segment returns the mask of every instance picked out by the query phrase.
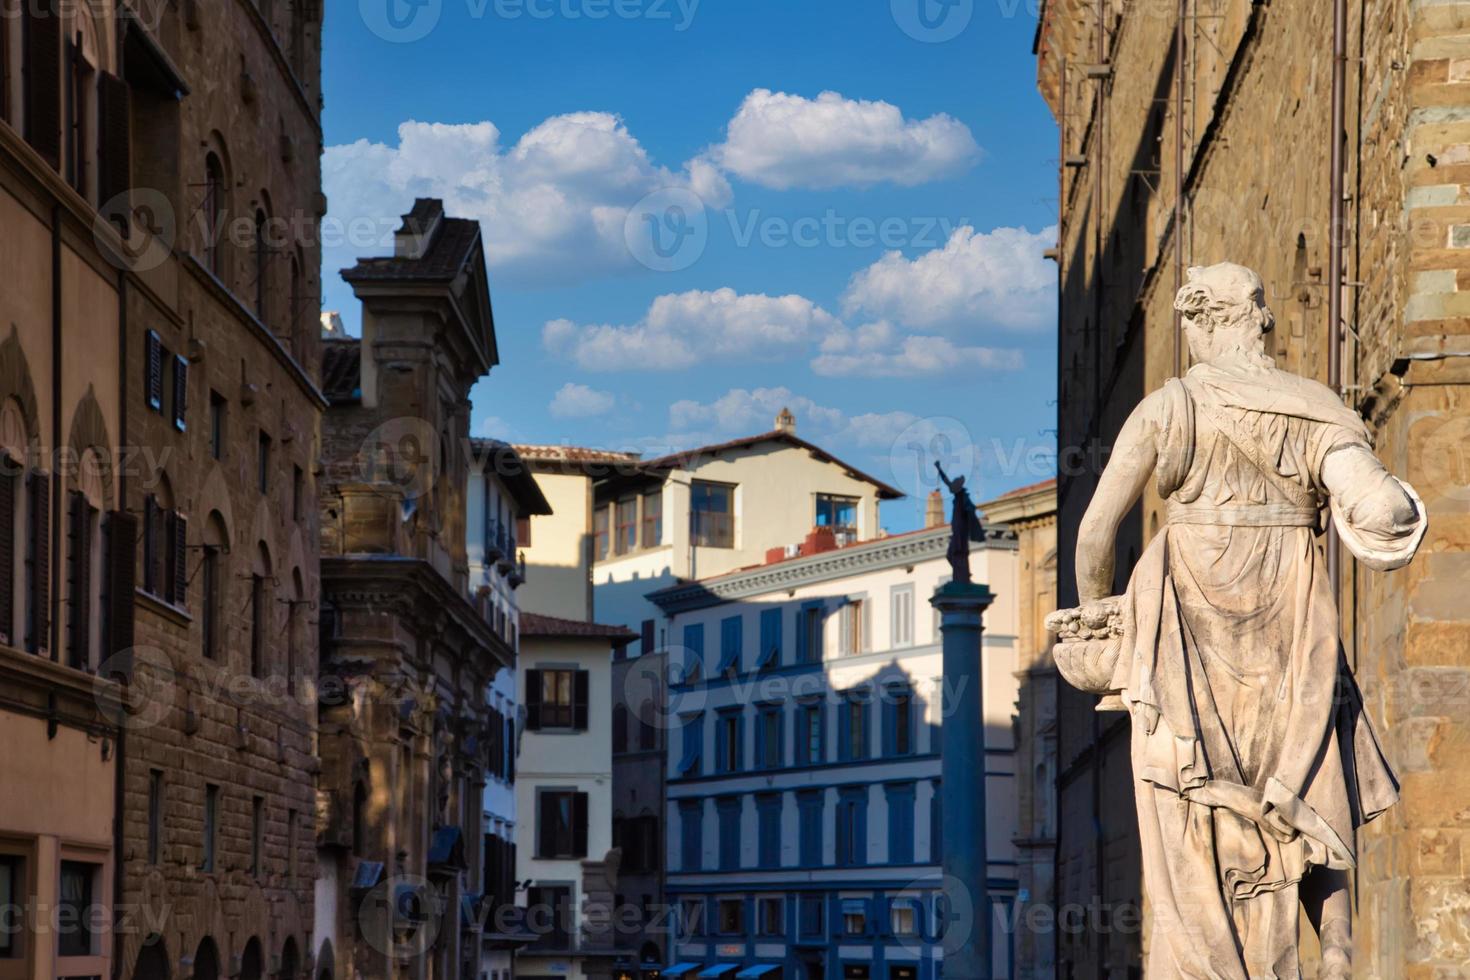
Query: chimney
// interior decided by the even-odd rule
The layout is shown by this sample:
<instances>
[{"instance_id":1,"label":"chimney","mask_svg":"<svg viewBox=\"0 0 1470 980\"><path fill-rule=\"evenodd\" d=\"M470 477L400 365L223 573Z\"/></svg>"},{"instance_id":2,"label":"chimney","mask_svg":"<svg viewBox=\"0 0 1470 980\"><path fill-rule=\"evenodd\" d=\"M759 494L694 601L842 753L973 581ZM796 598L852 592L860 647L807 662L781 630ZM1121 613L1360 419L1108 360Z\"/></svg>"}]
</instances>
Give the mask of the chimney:
<instances>
[{"instance_id":1,"label":"chimney","mask_svg":"<svg viewBox=\"0 0 1470 980\"><path fill-rule=\"evenodd\" d=\"M946 521L943 498L940 491L936 490L929 494L927 502L925 524L928 529L944 525Z\"/></svg>"},{"instance_id":2,"label":"chimney","mask_svg":"<svg viewBox=\"0 0 1470 980\"><path fill-rule=\"evenodd\" d=\"M775 431L796 435L796 418L788 407L784 407L777 416L775 422Z\"/></svg>"},{"instance_id":3,"label":"chimney","mask_svg":"<svg viewBox=\"0 0 1470 980\"><path fill-rule=\"evenodd\" d=\"M431 198L421 198L416 200L412 210L403 217L403 224L395 233L395 257L420 260L425 257L445 216L442 200Z\"/></svg>"},{"instance_id":4,"label":"chimney","mask_svg":"<svg viewBox=\"0 0 1470 980\"><path fill-rule=\"evenodd\" d=\"M346 335L341 316L337 311L323 311L320 316L322 338L340 338Z\"/></svg>"},{"instance_id":5,"label":"chimney","mask_svg":"<svg viewBox=\"0 0 1470 980\"><path fill-rule=\"evenodd\" d=\"M830 527L818 527L808 534L801 548L801 553L803 557L824 553L837 550L838 546L834 530Z\"/></svg>"}]
</instances>

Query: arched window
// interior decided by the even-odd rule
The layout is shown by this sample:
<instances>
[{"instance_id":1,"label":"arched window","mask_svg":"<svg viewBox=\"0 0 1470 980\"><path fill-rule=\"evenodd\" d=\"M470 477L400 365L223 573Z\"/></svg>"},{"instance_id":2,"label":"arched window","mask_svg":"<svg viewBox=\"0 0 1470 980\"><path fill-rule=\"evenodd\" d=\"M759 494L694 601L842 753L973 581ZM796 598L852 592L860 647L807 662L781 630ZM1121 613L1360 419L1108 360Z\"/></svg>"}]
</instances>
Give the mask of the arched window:
<instances>
[{"instance_id":1,"label":"arched window","mask_svg":"<svg viewBox=\"0 0 1470 980\"><path fill-rule=\"evenodd\" d=\"M640 706L639 711L639 749L643 751L653 750L657 748L657 731L655 725L655 712L653 700L644 700Z\"/></svg>"},{"instance_id":2,"label":"arched window","mask_svg":"<svg viewBox=\"0 0 1470 980\"><path fill-rule=\"evenodd\" d=\"M295 568L292 572L292 590L288 609L286 630L287 656L287 670L286 685L288 694L295 694L299 675L303 666L298 662L301 642L300 631L301 610L305 600L305 588L300 568Z\"/></svg>"},{"instance_id":3,"label":"arched window","mask_svg":"<svg viewBox=\"0 0 1470 980\"><path fill-rule=\"evenodd\" d=\"M240 968L237 976L239 980L261 980L263 973L263 957L261 945L259 938L252 937L246 945L240 960Z\"/></svg>"},{"instance_id":4,"label":"arched window","mask_svg":"<svg viewBox=\"0 0 1470 980\"><path fill-rule=\"evenodd\" d=\"M289 308L285 327L287 336L297 360L304 365L306 355L304 337L305 327L304 323L305 309L304 279L299 255L293 254L290 260L289 272L290 276Z\"/></svg>"},{"instance_id":5,"label":"arched window","mask_svg":"<svg viewBox=\"0 0 1470 980\"><path fill-rule=\"evenodd\" d=\"M101 515L104 509L101 457L94 448L81 455L75 485L67 495L65 576L66 596L66 641L67 663L75 669L92 670L100 663L102 611L101 599L104 576Z\"/></svg>"},{"instance_id":6,"label":"arched window","mask_svg":"<svg viewBox=\"0 0 1470 980\"><path fill-rule=\"evenodd\" d=\"M255 214L253 251L254 261L255 311L258 319L264 324L269 325L270 318L267 308L269 296L269 260L270 256L269 233L269 217L264 209L258 209Z\"/></svg>"},{"instance_id":7,"label":"arched window","mask_svg":"<svg viewBox=\"0 0 1470 980\"><path fill-rule=\"evenodd\" d=\"M268 550L263 542L258 545L256 558L252 569L250 601L250 656L251 676L258 679L266 676L268 655L266 647L268 632L271 626L270 607L271 596L268 584L271 579L271 558Z\"/></svg>"},{"instance_id":8,"label":"arched window","mask_svg":"<svg viewBox=\"0 0 1470 980\"><path fill-rule=\"evenodd\" d=\"M220 976L219 956L215 942L212 938L207 936L200 942L193 959L193 968L191 980L219 980Z\"/></svg>"},{"instance_id":9,"label":"arched window","mask_svg":"<svg viewBox=\"0 0 1470 980\"><path fill-rule=\"evenodd\" d=\"M162 937L155 934L148 939L139 952L132 976L133 980L170 980L170 964L166 944Z\"/></svg>"},{"instance_id":10,"label":"arched window","mask_svg":"<svg viewBox=\"0 0 1470 980\"><path fill-rule=\"evenodd\" d=\"M300 972L300 958L294 937L288 937L283 945L279 961L280 967L276 975L277 980L297 980Z\"/></svg>"},{"instance_id":11,"label":"arched window","mask_svg":"<svg viewBox=\"0 0 1470 980\"><path fill-rule=\"evenodd\" d=\"M199 574L201 611L200 615L202 652L206 658L216 659L222 647L225 627L222 612L228 576L224 570L223 556L227 551L228 533L221 515L217 510L210 513L205 529L202 556Z\"/></svg>"},{"instance_id":12,"label":"arched window","mask_svg":"<svg viewBox=\"0 0 1470 980\"><path fill-rule=\"evenodd\" d=\"M28 438L23 409L17 399L9 398L0 407L0 642L19 647L21 638L20 627L29 607L27 586L26 563L29 523L26 463Z\"/></svg>"},{"instance_id":13,"label":"arched window","mask_svg":"<svg viewBox=\"0 0 1470 980\"><path fill-rule=\"evenodd\" d=\"M222 258L222 241L226 216L226 185L223 165L218 155L211 152L206 156L204 196L202 205L205 263L209 270L218 278L223 279Z\"/></svg>"},{"instance_id":14,"label":"arched window","mask_svg":"<svg viewBox=\"0 0 1470 980\"><path fill-rule=\"evenodd\" d=\"M159 473L151 493L145 495L143 513L143 588L145 592L166 603L182 608L186 606L187 566L187 518L174 508L174 499L168 477L163 473Z\"/></svg>"}]
</instances>

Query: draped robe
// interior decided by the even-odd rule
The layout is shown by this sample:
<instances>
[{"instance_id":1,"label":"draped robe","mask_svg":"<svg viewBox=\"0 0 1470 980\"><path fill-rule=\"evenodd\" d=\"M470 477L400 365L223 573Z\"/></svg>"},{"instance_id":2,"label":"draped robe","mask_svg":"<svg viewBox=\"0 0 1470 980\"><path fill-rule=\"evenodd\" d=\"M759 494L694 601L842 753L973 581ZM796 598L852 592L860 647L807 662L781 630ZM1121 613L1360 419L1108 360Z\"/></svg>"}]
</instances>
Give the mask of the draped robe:
<instances>
[{"instance_id":1,"label":"draped robe","mask_svg":"<svg viewBox=\"0 0 1470 980\"><path fill-rule=\"evenodd\" d=\"M1310 867L1347 868L1355 864L1355 830L1398 801L1397 782L1379 745L1339 643L1336 605L1315 538L1321 510L1330 503L1346 544L1376 567L1395 567L1411 557L1424 531L1422 504L1413 527L1356 525L1322 483L1323 463L1331 452L1371 445L1362 421L1321 385L1285 372L1200 365L1165 386L1156 475L1170 518L1136 565L1123 602L1126 649L1113 678L1133 718L1132 763L1152 926L1147 977L1234 980L1300 977L1297 947L1298 885Z\"/></svg>"}]
</instances>

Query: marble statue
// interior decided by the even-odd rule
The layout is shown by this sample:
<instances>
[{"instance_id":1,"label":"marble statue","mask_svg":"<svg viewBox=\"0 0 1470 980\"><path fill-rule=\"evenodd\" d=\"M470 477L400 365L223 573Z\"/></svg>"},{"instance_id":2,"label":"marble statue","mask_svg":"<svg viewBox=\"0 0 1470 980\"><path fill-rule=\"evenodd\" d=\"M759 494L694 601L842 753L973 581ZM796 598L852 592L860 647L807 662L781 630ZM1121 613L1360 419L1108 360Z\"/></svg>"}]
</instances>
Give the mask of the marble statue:
<instances>
[{"instance_id":1,"label":"marble statue","mask_svg":"<svg viewBox=\"0 0 1470 980\"><path fill-rule=\"evenodd\" d=\"M1321 977L1350 977L1351 941L1347 869L1354 867L1356 829L1398 802L1398 783L1382 752L1340 645L1334 595L1317 539L1327 509L1345 547L1371 570L1393 570L1411 561L1427 528L1422 501L1375 458L1365 423L1324 385L1277 369L1264 344L1274 324L1259 275L1237 264L1192 269L1176 300L1195 366L1147 397L1125 423L1079 530L1076 559L1080 608L1053 614L1048 624L1061 634L1056 661L1068 681L1113 699L1130 714L1132 772L1151 922L1145 975L1150 978L1299 979L1298 906L1304 907L1324 947ZM1167 505L1167 523L1137 562L1123 596L1112 596L1116 530L1151 478Z\"/></svg>"},{"instance_id":2,"label":"marble statue","mask_svg":"<svg viewBox=\"0 0 1470 980\"><path fill-rule=\"evenodd\" d=\"M983 526L973 501L965 484L965 478L962 474L952 479L945 472L941 464L936 460L935 466L941 480L953 495L953 507L951 523L952 532L947 551L947 558L952 568L952 581L959 583L970 583L973 579L970 558L972 543L984 541Z\"/></svg>"}]
</instances>

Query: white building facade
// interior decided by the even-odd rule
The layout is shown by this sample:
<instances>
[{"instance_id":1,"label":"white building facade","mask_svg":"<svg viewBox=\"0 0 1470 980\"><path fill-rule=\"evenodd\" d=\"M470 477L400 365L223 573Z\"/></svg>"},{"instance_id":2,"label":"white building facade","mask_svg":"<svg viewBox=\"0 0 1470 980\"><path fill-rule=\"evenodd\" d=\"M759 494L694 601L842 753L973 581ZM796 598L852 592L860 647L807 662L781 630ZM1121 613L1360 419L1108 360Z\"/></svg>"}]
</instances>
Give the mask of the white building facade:
<instances>
[{"instance_id":1,"label":"white building facade","mask_svg":"<svg viewBox=\"0 0 1470 980\"><path fill-rule=\"evenodd\" d=\"M650 597L667 616L670 684L667 710L666 893L678 913L679 931L664 976L938 980L943 930L971 927L943 908L940 739L945 701L938 617L927 600L949 577L946 526L779 561L661 590ZM989 884L998 922L1015 901L1016 773L1011 719L1016 698L1017 566L1015 537L1002 528L974 546L974 573L997 597L986 618L981 655L986 726ZM1013 955L1007 931L996 928L995 976L1012 976Z\"/></svg>"}]
</instances>

